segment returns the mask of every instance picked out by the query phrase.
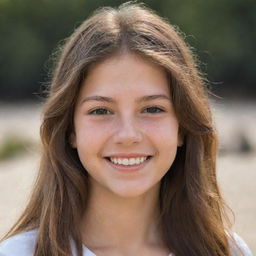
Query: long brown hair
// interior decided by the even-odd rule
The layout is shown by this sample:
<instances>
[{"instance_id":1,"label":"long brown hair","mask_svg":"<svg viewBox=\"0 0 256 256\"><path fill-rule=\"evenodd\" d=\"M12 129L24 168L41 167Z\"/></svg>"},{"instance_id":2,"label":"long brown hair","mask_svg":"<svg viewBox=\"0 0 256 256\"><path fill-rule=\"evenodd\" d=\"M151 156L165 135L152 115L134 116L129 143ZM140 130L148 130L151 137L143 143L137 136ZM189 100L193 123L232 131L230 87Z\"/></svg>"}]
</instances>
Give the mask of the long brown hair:
<instances>
[{"instance_id":1,"label":"long brown hair","mask_svg":"<svg viewBox=\"0 0 256 256\"><path fill-rule=\"evenodd\" d=\"M226 208L217 185L216 176L216 161L217 143L216 134L209 106L208 95L204 78L200 73L192 53L177 30L165 20L141 4L127 3L117 8L101 8L77 28L75 32L67 39L57 60L49 88L49 94L45 105L40 133L42 142L42 155L39 175L29 203L21 217L5 237L33 229L38 229L36 250L33 256L66 256L71 255L70 237L73 241L79 256L82 256L82 243L79 225L83 214L86 208L89 195L88 182L88 175L79 160L76 150L71 147L69 142L71 133L73 129L73 118L74 108L79 90L82 82L86 76L89 66L115 54L120 54L124 51L133 52L157 64L165 69L169 78L174 108L179 122L180 130L184 140L183 146L179 147L174 163L162 180L159 197L160 217L160 227L165 245L177 256L227 256L231 255L228 242L228 234L230 226L226 212Z\"/></svg>"}]
</instances>

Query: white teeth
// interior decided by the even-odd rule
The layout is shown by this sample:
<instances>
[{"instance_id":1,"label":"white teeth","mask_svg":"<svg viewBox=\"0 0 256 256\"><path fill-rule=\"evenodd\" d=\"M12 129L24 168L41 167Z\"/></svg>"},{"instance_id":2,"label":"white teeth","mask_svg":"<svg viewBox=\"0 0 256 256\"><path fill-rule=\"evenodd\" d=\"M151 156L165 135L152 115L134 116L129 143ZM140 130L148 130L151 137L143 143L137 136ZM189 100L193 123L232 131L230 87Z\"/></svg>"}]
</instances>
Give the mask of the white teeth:
<instances>
[{"instance_id":1,"label":"white teeth","mask_svg":"<svg viewBox=\"0 0 256 256\"><path fill-rule=\"evenodd\" d=\"M110 158L111 162L112 162L116 164L125 165L133 165L140 164L146 160L148 158L146 157L129 158L111 158L113 157Z\"/></svg>"}]
</instances>

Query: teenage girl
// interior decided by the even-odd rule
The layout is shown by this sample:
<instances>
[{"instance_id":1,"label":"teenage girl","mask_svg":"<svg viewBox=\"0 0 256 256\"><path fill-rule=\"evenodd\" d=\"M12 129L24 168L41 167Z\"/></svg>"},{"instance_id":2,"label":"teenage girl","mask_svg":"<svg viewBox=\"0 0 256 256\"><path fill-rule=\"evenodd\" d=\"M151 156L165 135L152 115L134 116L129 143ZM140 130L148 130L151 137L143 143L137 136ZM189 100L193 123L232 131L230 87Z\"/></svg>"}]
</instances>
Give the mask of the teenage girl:
<instances>
[{"instance_id":1,"label":"teenage girl","mask_svg":"<svg viewBox=\"0 0 256 256\"><path fill-rule=\"evenodd\" d=\"M217 147L216 136L203 77L199 72L189 49L178 32L165 20L140 4L125 3L117 9L103 8L97 11L78 28L65 43L53 73L48 98L45 105L40 133L43 146L39 175L28 205L21 217L5 237L0 245L0 256L93 256L224 256L251 255L249 249L238 235L231 232L225 210L225 206L217 185L215 167Z\"/></svg>"}]
</instances>

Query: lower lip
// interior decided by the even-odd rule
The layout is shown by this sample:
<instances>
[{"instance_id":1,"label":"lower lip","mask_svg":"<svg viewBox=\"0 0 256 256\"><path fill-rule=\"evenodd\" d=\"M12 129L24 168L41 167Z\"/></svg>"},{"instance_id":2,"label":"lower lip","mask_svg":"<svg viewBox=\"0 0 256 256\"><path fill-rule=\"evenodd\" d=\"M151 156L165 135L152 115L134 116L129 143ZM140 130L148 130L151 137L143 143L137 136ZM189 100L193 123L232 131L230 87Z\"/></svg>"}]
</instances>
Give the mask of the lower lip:
<instances>
[{"instance_id":1,"label":"lower lip","mask_svg":"<svg viewBox=\"0 0 256 256\"><path fill-rule=\"evenodd\" d=\"M151 159L153 157L150 157L150 158L146 160L142 163L137 165L121 165L112 163L110 160L106 159L105 159L111 166L119 171L126 172L134 172L138 171L144 167Z\"/></svg>"}]
</instances>

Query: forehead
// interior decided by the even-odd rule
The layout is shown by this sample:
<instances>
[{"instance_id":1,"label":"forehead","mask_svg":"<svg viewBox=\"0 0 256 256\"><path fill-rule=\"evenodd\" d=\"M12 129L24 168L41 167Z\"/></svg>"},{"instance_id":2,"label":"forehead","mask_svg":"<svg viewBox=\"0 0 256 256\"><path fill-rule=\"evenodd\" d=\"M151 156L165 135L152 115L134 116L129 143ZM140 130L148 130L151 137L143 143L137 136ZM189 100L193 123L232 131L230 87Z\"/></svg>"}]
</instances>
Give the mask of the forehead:
<instances>
[{"instance_id":1,"label":"forehead","mask_svg":"<svg viewBox=\"0 0 256 256\"><path fill-rule=\"evenodd\" d=\"M169 94L169 83L166 71L161 67L146 59L133 53L126 53L119 55L115 55L95 64L88 69L87 75L82 84L81 93L83 95L90 95L95 93L112 94L117 94L121 92L129 94L132 93L141 93L145 92L152 93L164 93Z\"/></svg>"}]
</instances>

